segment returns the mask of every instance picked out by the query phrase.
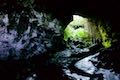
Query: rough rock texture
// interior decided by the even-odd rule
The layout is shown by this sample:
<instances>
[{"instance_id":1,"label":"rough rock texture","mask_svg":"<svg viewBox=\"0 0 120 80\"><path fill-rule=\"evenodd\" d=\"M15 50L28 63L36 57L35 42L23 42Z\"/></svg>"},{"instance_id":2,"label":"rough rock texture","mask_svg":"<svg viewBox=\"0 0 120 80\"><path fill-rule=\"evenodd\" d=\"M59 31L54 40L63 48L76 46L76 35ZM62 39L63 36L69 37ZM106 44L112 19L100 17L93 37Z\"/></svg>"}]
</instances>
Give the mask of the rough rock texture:
<instances>
[{"instance_id":1,"label":"rough rock texture","mask_svg":"<svg viewBox=\"0 0 120 80\"><path fill-rule=\"evenodd\" d=\"M120 57L119 51L120 53L119 40L120 40L118 36L120 36L119 34L113 36L118 39L117 40L117 41L113 46L108 49L101 49L101 46L98 45L92 46L89 48L78 48L75 44L71 44L71 47L66 47L66 45L63 40L63 35L62 28L65 28L66 24L68 24L71 19L71 15L74 13L77 14L81 13L81 15L83 14L86 16L94 18L97 20L101 19L105 21L111 22L111 31L115 32L115 31L119 32L119 29L115 27L120 26L119 21L119 3L115 4L114 5L114 1L109 1L110 3L106 1L103 2L99 1L91 1L83 0L83 2L79 3L78 1L70 0L68 4L68 0L34 0L36 1L30 0L1 0L0 3L0 59L0 78L4 80L120 80L120 63L119 65L120 60L119 55ZM56 17L61 21L62 25L64 25L61 29L61 27L58 20L56 19L50 19ZM50 16L42 12L50 13L54 16ZM94 55L98 52L100 53L96 58ZM83 46L84 47L85 46L81 43L77 43ZM85 66L88 64L90 66ZM94 56L92 59L91 56ZM111 33L109 32L109 34L113 34Z\"/></svg>"},{"instance_id":2,"label":"rough rock texture","mask_svg":"<svg viewBox=\"0 0 120 80\"><path fill-rule=\"evenodd\" d=\"M1 59L5 59L5 57L12 56L14 58L20 58L20 55L23 59L23 57L28 58L34 56L32 55L36 55L47 52L48 49L51 49L52 51L52 48L57 46L57 47L61 46L53 45L57 43L60 44L58 40L56 43L56 39L60 37L62 34L61 30L62 30L57 19L51 20L50 19L48 15L44 13L40 13L35 11L36 10L32 10L32 11L28 13L25 11L20 12L22 13L12 13L12 15L6 14L2 14L0 20L1 20L0 29L0 46L1 44L0 53ZM62 46L62 41L61 44ZM13 22L14 20L14 24Z\"/></svg>"}]
</instances>

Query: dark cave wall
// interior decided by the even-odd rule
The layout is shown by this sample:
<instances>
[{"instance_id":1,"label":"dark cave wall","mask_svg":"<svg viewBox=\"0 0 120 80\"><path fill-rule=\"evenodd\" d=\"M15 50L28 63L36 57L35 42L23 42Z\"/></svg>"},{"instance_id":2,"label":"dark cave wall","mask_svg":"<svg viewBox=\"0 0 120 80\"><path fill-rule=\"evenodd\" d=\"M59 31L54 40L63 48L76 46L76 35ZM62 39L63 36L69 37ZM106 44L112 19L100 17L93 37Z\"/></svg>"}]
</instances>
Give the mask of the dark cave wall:
<instances>
[{"instance_id":1,"label":"dark cave wall","mask_svg":"<svg viewBox=\"0 0 120 80\"><path fill-rule=\"evenodd\" d=\"M26 9L26 10L32 6L35 10L44 12L49 14L53 14L51 15L55 18L58 18L60 20L64 27L72 20L72 16L73 14L77 14L87 17L89 17L96 20L96 21L98 20L102 20L103 22L107 22L110 26L108 27L111 27L111 31L114 32L118 33L119 31L118 27L120 26L119 21L120 16L119 13L120 15L119 9L120 11L120 6L118 1L112 1L96 0L98 1L94 0L90 1L91 0L80 0L82 1L78 0L8 0L10 1L6 0L0 0L0 10L5 11L5 12L10 13L15 10L16 11L20 12L21 11ZM32 5L28 5L29 2Z\"/></svg>"}]
</instances>

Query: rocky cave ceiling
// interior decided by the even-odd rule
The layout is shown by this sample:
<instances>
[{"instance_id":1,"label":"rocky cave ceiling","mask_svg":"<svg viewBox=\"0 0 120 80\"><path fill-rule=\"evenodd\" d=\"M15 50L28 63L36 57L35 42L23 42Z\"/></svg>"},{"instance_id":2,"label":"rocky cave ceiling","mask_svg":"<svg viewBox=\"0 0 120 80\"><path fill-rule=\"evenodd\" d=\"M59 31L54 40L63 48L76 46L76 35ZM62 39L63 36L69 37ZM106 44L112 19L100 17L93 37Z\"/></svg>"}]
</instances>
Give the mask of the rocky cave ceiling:
<instances>
[{"instance_id":1,"label":"rocky cave ceiling","mask_svg":"<svg viewBox=\"0 0 120 80\"><path fill-rule=\"evenodd\" d=\"M114 27L119 26L119 22L120 14L119 16L120 12L119 11L120 7L119 3L116 1L110 1L106 0L108 1L102 0L35 0L30 0L33 1L31 6L34 6L34 9L39 10L40 10L44 11L48 13L52 13L53 15L59 19L65 24L65 23L68 24L72 17L70 16L74 14L74 13L79 14L85 16L98 18L99 20L99 18L104 20L110 22ZM0 9L3 10L7 8L9 12L14 8L15 9L19 11L20 10L24 8L23 6L24 4L19 1L23 1L21 0L8 0L10 1L4 0L0 0ZM26 0L22 2L26 3L25 2L25 1L29 1L28 0ZM115 30L117 30L116 28Z\"/></svg>"}]
</instances>

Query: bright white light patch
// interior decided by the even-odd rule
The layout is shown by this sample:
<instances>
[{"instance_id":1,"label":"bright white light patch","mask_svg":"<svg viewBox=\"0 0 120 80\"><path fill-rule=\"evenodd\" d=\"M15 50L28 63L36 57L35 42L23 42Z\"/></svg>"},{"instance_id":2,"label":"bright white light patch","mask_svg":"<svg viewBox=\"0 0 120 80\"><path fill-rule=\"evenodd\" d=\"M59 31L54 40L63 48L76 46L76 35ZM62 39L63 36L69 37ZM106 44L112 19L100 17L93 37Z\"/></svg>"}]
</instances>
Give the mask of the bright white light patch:
<instances>
[{"instance_id":1,"label":"bright white light patch","mask_svg":"<svg viewBox=\"0 0 120 80\"><path fill-rule=\"evenodd\" d=\"M73 21L77 23L73 23L76 24L78 23L78 25L82 25L87 23L88 21L88 19L78 15L73 15Z\"/></svg>"},{"instance_id":2,"label":"bright white light patch","mask_svg":"<svg viewBox=\"0 0 120 80\"><path fill-rule=\"evenodd\" d=\"M73 15L73 20L78 20L85 19L81 16L77 15Z\"/></svg>"}]
</instances>

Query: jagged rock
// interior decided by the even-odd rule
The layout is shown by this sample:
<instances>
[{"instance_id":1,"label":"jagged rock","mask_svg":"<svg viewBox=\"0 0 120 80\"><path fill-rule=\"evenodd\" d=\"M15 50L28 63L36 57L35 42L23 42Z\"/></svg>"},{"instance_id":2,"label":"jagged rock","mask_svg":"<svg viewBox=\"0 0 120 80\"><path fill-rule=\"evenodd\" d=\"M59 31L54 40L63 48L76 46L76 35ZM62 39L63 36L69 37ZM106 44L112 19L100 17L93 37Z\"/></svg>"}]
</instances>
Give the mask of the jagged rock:
<instances>
[{"instance_id":1,"label":"jagged rock","mask_svg":"<svg viewBox=\"0 0 120 80\"><path fill-rule=\"evenodd\" d=\"M75 73L70 73L72 72L68 69L66 69L68 70L64 69L65 74L69 77L70 80L86 80L90 80L90 78L85 76L79 75ZM71 78L72 78L73 79L71 79Z\"/></svg>"},{"instance_id":2,"label":"jagged rock","mask_svg":"<svg viewBox=\"0 0 120 80\"><path fill-rule=\"evenodd\" d=\"M12 15L3 13L0 18L1 23L0 24L0 40L1 46L0 50L1 54L0 55L4 58L8 56L12 56L10 55L13 54L17 57L19 58L21 55L21 58L28 58L34 56L32 55L36 55L47 52L49 49L55 50L54 48L54 44L59 42L59 44L63 42L57 41L55 40L60 37L61 37L61 27L58 20L56 19L50 20L52 19L47 19L49 18L47 14L41 12L41 13L34 10L28 10L31 12L24 11L24 9L21 13L13 12L10 13L14 15ZM12 53L9 52L10 49L13 49ZM3 46L5 45L9 46L9 47ZM58 45L57 47L59 47ZM2 48L4 47L4 49Z\"/></svg>"},{"instance_id":3,"label":"jagged rock","mask_svg":"<svg viewBox=\"0 0 120 80\"><path fill-rule=\"evenodd\" d=\"M26 80L36 80L37 79L37 75L35 74L33 74L33 75L26 78Z\"/></svg>"},{"instance_id":4,"label":"jagged rock","mask_svg":"<svg viewBox=\"0 0 120 80\"><path fill-rule=\"evenodd\" d=\"M72 53L72 51L68 49L65 50L60 52L57 52L55 56L59 58L59 57L63 57L61 58L66 57L70 57Z\"/></svg>"},{"instance_id":5,"label":"jagged rock","mask_svg":"<svg viewBox=\"0 0 120 80\"><path fill-rule=\"evenodd\" d=\"M101 68L95 73L98 74L103 74L104 80L120 80L120 74L114 72L114 71L106 69Z\"/></svg>"},{"instance_id":6,"label":"jagged rock","mask_svg":"<svg viewBox=\"0 0 120 80\"><path fill-rule=\"evenodd\" d=\"M94 74L95 70L96 72L96 67L94 65L90 60L93 58L94 58L100 54L98 52L97 54L86 57L76 63L75 62L75 67L76 67L81 70L82 70L87 73L92 74Z\"/></svg>"}]
</instances>

